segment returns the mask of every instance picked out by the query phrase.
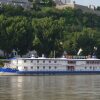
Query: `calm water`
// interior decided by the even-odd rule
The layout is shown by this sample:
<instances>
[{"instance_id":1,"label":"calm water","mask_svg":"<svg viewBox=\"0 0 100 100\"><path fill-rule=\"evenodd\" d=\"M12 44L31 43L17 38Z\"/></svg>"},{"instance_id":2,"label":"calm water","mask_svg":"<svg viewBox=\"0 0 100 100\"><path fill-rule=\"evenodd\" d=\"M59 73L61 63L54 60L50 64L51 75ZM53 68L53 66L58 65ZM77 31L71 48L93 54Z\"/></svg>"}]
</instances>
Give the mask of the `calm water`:
<instances>
[{"instance_id":1,"label":"calm water","mask_svg":"<svg viewBox=\"0 0 100 100\"><path fill-rule=\"evenodd\" d=\"M100 100L100 75L75 75L69 76L65 75L67 76L0 76L0 100Z\"/></svg>"}]
</instances>

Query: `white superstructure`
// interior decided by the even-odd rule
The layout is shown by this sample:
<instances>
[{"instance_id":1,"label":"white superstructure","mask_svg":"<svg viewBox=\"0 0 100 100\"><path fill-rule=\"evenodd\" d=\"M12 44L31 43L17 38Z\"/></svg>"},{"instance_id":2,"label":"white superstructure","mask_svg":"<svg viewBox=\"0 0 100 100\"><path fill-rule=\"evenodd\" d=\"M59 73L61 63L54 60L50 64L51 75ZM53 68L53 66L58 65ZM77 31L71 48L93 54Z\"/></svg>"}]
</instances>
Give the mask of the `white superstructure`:
<instances>
[{"instance_id":1,"label":"white superstructure","mask_svg":"<svg viewBox=\"0 0 100 100\"><path fill-rule=\"evenodd\" d=\"M31 57L33 58L20 58L12 59L10 64L10 68L15 68L22 72L27 72L31 71L36 72L34 71L39 72L37 71L42 72L40 71L45 72L68 72L68 71L72 72L76 71L74 72L80 71L78 72L85 71L83 72L90 71L100 71L100 59L92 58L85 59L81 58L77 59L73 58L75 59L69 58L48 58L40 57L42 58L37 58Z\"/></svg>"}]
</instances>

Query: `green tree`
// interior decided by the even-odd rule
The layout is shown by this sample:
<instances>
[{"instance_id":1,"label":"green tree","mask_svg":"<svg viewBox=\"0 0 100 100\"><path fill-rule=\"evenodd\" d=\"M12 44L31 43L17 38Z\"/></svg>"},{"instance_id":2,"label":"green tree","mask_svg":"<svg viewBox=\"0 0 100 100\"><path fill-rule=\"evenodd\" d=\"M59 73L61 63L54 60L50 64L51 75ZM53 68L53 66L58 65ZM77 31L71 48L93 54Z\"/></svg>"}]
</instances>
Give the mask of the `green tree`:
<instances>
[{"instance_id":1,"label":"green tree","mask_svg":"<svg viewBox=\"0 0 100 100\"><path fill-rule=\"evenodd\" d=\"M63 29L62 24L63 26L64 21L65 20L61 19L58 21L59 20L54 20L51 18L44 18L40 19L33 19L32 24L34 32L33 30L33 32L35 35L35 40L33 41L33 45L40 54L41 55L43 53L48 56L51 54L49 53L55 50L56 52L56 50L59 51L60 45L60 41L62 37L61 35L63 35Z\"/></svg>"}]
</instances>

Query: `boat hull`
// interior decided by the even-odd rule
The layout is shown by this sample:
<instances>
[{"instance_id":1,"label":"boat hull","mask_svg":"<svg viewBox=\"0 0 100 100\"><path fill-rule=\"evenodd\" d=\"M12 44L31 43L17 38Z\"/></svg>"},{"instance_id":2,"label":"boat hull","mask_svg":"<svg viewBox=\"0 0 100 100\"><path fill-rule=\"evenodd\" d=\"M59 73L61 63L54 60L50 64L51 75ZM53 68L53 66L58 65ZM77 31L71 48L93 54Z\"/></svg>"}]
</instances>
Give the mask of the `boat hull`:
<instances>
[{"instance_id":1,"label":"boat hull","mask_svg":"<svg viewBox=\"0 0 100 100\"><path fill-rule=\"evenodd\" d=\"M20 71L15 69L9 68L0 68L0 76L7 75L11 76L14 75L89 75L96 74L100 74L100 71Z\"/></svg>"},{"instance_id":2,"label":"boat hull","mask_svg":"<svg viewBox=\"0 0 100 100\"><path fill-rule=\"evenodd\" d=\"M52 71L18 71L13 73L9 72L0 72L0 76L17 76L26 75L24 76L31 75L29 76L38 75L89 75L100 74L100 71L56 71L58 72Z\"/></svg>"},{"instance_id":3,"label":"boat hull","mask_svg":"<svg viewBox=\"0 0 100 100\"><path fill-rule=\"evenodd\" d=\"M10 68L6 68L2 67L1 69L0 67L0 76L2 76L9 75L7 76L17 75L17 73L16 73L18 70Z\"/></svg>"},{"instance_id":4,"label":"boat hull","mask_svg":"<svg viewBox=\"0 0 100 100\"><path fill-rule=\"evenodd\" d=\"M100 71L19 71L18 70L17 75L89 75L96 74L100 74Z\"/></svg>"}]
</instances>

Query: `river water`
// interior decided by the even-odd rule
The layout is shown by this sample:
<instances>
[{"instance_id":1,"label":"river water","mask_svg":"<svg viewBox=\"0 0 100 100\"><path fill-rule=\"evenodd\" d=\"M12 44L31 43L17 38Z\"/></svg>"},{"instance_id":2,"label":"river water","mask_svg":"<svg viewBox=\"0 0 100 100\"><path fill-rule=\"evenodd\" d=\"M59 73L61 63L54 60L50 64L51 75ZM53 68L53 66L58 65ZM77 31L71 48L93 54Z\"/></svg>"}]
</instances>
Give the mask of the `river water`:
<instances>
[{"instance_id":1,"label":"river water","mask_svg":"<svg viewBox=\"0 0 100 100\"><path fill-rule=\"evenodd\" d=\"M100 75L63 75L65 76L61 75L63 76L0 76L0 100L100 100Z\"/></svg>"}]
</instances>

